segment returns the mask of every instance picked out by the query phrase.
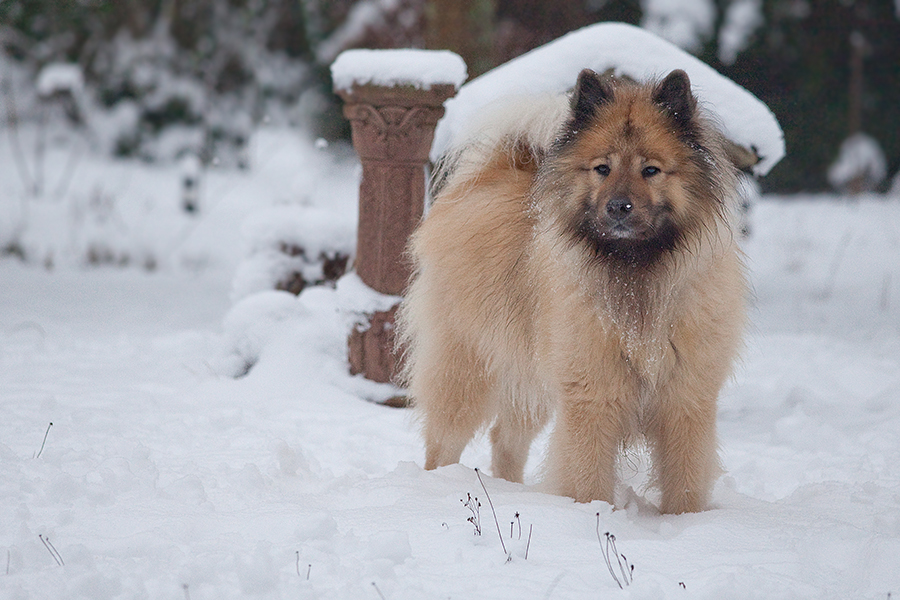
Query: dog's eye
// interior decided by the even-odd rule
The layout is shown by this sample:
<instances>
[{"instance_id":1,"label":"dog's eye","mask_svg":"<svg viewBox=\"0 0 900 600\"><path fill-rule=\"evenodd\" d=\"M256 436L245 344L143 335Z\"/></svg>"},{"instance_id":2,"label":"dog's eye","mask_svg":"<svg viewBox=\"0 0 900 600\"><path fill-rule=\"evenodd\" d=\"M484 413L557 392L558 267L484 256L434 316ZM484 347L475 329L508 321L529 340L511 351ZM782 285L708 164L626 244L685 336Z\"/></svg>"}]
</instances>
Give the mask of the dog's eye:
<instances>
[{"instance_id":1,"label":"dog's eye","mask_svg":"<svg viewBox=\"0 0 900 600\"><path fill-rule=\"evenodd\" d=\"M657 167L653 166L646 166L641 170L642 177L646 178L650 178L660 173L661 169Z\"/></svg>"},{"instance_id":2,"label":"dog's eye","mask_svg":"<svg viewBox=\"0 0 900 600\"><path fill-rule=\"evenodd\" d=\"M605 164L600 164L593 169L600 175L604 177L609 176L611 172L610 166Z\"/></svg>"}]
</instances>

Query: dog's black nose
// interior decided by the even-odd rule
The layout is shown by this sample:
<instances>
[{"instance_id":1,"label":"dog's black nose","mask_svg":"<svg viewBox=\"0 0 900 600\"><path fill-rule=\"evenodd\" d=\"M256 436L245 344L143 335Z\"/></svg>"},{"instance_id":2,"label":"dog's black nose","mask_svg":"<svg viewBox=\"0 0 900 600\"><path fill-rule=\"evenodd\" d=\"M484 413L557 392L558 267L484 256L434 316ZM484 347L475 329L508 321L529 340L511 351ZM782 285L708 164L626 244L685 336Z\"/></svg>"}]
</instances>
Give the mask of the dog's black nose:
<instances>
[{"instance_id":1,"label":"dog's black nose","mask_svg":"<svg viewBox=\"0 0 900 600\"><path fill-rule=\"evenodd\" d=\"M620 220L625 218L633 211L633 203L626 197L613 197L607 204L606 208L608 216L613 219Z\"/></svg>"}]
</instances>

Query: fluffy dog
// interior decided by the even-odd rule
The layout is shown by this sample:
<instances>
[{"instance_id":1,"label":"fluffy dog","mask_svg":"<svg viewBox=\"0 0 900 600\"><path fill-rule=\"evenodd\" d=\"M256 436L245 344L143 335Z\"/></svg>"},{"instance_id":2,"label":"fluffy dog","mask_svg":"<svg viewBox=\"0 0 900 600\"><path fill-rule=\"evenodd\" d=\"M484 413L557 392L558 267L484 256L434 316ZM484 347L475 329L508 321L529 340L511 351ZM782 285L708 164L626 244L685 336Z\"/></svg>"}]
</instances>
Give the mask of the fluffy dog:
<instances>
[{"instance_id":1,"label":"fluffy dog","mask_svg":"<svg viewBox=\"0 0 900 600\"><path fill-rule=\"evenodd\" d=\"M427 470L456 462L477 431L490 424L493 475L520 482L531 441L555 413L556 419L545 467L551 489L581 502L614 500L617 456L628 443L642 439L648 445L664 514L703 510L718 472L715 405L721 387L730 374L744 324L745 277L730 218L736 183L734 168L725 155L723 138L702 114L684 71L674 71L658 83L639 84L609 79L585 69L569 99L531 99L484 123L477 138L450 160L434 203L409 244L415 272L398 318L400 342L405 350L404 380L423 421Z\"/></svg>"}]
</instances>

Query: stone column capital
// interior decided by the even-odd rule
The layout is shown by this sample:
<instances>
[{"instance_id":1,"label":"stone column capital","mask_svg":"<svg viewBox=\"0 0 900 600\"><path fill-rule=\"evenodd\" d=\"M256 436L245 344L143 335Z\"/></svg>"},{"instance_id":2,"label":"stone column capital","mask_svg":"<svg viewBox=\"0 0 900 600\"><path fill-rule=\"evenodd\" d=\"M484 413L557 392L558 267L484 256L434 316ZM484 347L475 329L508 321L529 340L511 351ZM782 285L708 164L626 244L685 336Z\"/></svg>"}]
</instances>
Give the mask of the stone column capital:
<instances>
[{"instance_id":1,"label":"stone column capital","mask_svg":"<svg viewBox=\"0 0 900 600\"><path fill-rule=\"evenodd\" d=\"M455 93L455 87L451 85L437 85L427 89L419 89L412 86L387 87L368 84L355 86L348 90L338 90L338 94L345 102L343 114L351 123L354 147L362 160L392 163L412 163L422 166L427 162L435 126L444 113L443 102Z\"/></svg>"}]
</instances>

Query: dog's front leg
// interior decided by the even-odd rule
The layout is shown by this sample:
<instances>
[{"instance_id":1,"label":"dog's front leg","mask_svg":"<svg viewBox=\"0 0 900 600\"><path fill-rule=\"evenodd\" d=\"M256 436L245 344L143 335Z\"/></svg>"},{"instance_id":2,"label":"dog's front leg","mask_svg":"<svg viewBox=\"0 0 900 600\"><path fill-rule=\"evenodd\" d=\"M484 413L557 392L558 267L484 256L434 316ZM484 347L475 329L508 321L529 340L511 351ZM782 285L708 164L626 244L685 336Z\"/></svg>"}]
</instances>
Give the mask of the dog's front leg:
<instances>
[{"instance_id":1,"label":"dog's front leg","mask_svg":"<svg viewBox=\"0 0 900 600\"><path fill-rule=\"evenodd\" d=\"M671 380L661 389L648 434L652 448L655 476L662 493L661 512L675 514L705 510L713 484L721 471L717 453L716 422L716 400L720 385L711 375L716 369L692 372L682 364L675 371Z\"/></svg>"},{"instance_id":2,"label":"dog's front leg","mask_svg":"<svg viewBox=\"0 0 900 600\"><path fill-rule=\"evenodd\" d=\"M608 386L603 386L604 393L600 393L596 382L586 382L582 380L569 382L563 385L563 396L560 401L557 422L552 438L549 456L549 474L557 492L571 497L580 502L601 500L612 504L616 481L616 459L625 434L623 402L609 392Z\"/></svg>"}]
</instances>

